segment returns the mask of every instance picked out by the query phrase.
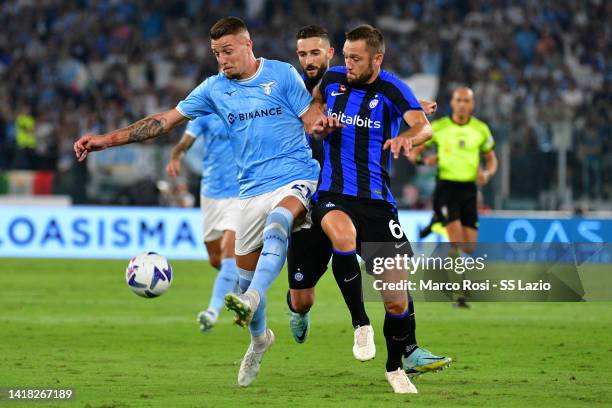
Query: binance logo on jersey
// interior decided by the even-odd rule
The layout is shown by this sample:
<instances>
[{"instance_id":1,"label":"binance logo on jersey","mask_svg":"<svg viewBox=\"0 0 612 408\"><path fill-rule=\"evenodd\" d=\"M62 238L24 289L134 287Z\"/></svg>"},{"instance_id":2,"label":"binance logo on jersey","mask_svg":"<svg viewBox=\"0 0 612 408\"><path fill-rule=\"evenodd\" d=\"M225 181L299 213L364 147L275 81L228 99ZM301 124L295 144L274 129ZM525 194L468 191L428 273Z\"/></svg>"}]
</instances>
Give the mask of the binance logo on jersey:
<instances>
[{"instance_id":1,"label":"binance logo on jersey","mask_svg":"<svg viewBox=\"0 0 612 408\"><path fill-rule=\"evenodd\" d=\"M373 121L368 117L364 118L357 114L351 116L347 116L344 112L338 113L334 112L329 108L326 115L338 119L342 123L346 125L352 125L358 127L364 127L372 129L377 129L381 128L381 121Z\"/></svg>"},{"instance_id":2,"label":"binance logo on jersey","mask_svg":"<svg viewBox=\"0 0 612 408\"><path fill-rule=\"evenodd\" d=\"M275 116L282 114L282 109L279 105L275 107L261 109L257 109L249 112L229 113L227 118L231 126L235 121L239 120L240 121L251 120L264 117Z\"/></svg>"}]
</instances>

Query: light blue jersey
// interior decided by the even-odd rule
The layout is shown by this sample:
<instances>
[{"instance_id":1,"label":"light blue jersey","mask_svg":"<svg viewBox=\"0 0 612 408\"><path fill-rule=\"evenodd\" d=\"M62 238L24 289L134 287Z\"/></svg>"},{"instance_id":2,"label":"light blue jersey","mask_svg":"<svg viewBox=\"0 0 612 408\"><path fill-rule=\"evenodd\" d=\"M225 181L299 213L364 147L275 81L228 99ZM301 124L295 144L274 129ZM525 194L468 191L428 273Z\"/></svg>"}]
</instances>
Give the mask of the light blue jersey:
<instances>
[{"instance_id":1,"label":"light blue jersey","mask_svg":"<svg viewBox=\"0 0 612 408\"><path fill-rule=\"evenodd\" d=\"M191 92L176 108L180 113L191 119L214 113L223 119L229 131L231 143L238 170L238 179L240 186L239 198L248 198L266 193L297 180L318 180L319 172L319 165L312 157L311 150L306 140L300 116L307 111L312 98L294 67L287 63L260 58L258 70L253 77L242 80L230 80L222 73L209 77Z\"/></svg>"},{"instance_id":2,"label":"light blue jersey","mask_svg":"<svg viewBox=\"0 0 612 408\"><path fill-rule=\"evenodd\" d=\"M203 142L202 177L201 188L200 194L206 197L217 199L237 197L239 193L239 185L237 179L237 168L232 149L228 132L222 120L216 115L213 114L199 117L189 122L186 128L185 132L196 138L201 138Z\"/></svg>"}]
</instances>

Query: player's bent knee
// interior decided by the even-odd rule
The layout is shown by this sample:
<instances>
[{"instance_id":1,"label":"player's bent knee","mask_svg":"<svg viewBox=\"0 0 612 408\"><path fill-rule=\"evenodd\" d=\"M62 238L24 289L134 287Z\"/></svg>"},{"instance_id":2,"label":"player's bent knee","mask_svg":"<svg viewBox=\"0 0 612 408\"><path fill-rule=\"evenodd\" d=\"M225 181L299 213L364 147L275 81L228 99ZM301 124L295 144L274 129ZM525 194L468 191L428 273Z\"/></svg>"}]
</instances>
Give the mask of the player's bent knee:
<instances>
[{"instance_id":1,"label":"player's bent knee","mask_svg":"<svg viewBox=\"0 0 612 408\"><path fill-rule=\"evenodd\" d=\"M395 315L400 315L406 312L408 305L406 301L402 300L403 301L399 301L385 302L384 304L385 310L389 313Z\"/></svg>"},{"instance_id":2,"label":"player's bent knee","mask_svg":"<svg viewBox=\"0 0 612 408\"><path fill-rule=\"evenodd\" d=\"M333 228L328 235L332 244L333 249L344 252L352 251L356 249L356 232L352 224L350 227L344 228Z\"/></svg>"},{"instance_id":3,"label":"player's bent knee","mask_svg":"<svg viewBox=\"0 0 612 408\"><path fill-rule=\"evenodd\" d=\"M221 258L220 254L217 254L209 253L209 262L214 268L219 269L221 264Z\"/></svg>"},{"instance_id":4,"label":"player's bent knee","mask_svg":"<svg viewBox=\"0 0 612 408\"><path fill-rule=\"evenodd\" d=\"M356 240L357 234L354 224L346 214L340 211L332 211L323 218L321 225L323 230L331 242L334 249L343 252L352 251L356 249Z\"/></svg>"},{"instance_id":5,"label":"player's bent knee","mask_svg":"<svg viewBox=\"0 0 612 408\"><path fill-rule=\"evenodd\" d=\"M356 248L356 238L353 236L339 236L332 240L332 245L334 250L338 251L347 252L354 251Z\"/></svg>"}]
</instances>

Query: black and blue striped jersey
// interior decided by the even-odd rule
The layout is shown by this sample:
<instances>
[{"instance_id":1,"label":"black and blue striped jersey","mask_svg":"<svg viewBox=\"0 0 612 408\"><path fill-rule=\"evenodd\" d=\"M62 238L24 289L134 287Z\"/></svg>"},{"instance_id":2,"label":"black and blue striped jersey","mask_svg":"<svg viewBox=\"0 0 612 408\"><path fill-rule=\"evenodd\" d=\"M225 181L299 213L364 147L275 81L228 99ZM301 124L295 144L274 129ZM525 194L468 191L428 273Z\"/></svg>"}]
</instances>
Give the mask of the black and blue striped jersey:
<instances>
[{"instance_id":1,"label":"black and blue striped jersey","mask_svg":"<svg viewBox=\"0 0 612 408\"><path fill-rule=\"evenodd\" d=\"M324 139L323 161L318 190L368 199L384 200L395 206L395 201L390 190L390 149L383 150L383 146L386 141L398 135L403 115L407 110L423 110L409 86L389 72L382 70L374 83L357 85L348 83L346 76L346 67L331 67L323 77L320 84L320 90L327 107L326 115L338 118L346 127L335 131Z\"/></svg>"}]
</instances>

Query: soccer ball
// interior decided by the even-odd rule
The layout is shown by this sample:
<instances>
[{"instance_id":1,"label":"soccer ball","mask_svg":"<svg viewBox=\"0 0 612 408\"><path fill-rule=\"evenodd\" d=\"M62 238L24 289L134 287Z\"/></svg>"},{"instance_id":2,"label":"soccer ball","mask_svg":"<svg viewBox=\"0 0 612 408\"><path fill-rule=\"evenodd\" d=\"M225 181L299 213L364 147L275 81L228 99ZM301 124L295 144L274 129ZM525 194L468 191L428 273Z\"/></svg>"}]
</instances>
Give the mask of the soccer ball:
<instances>
[{"instance_id":1,"label":"soccer ball","mask_svg":"<svg viewBox=\"0 0 612 408\"><path fill-rule=\"evenodd\" d=\"M138 255L131 259L126 270L126 281L130 289L139 296L150 298L160 296L171 286L172 278L172 269L166 258L161 255L154 252L147 252Z\"/></svg>"}]
</instances>

